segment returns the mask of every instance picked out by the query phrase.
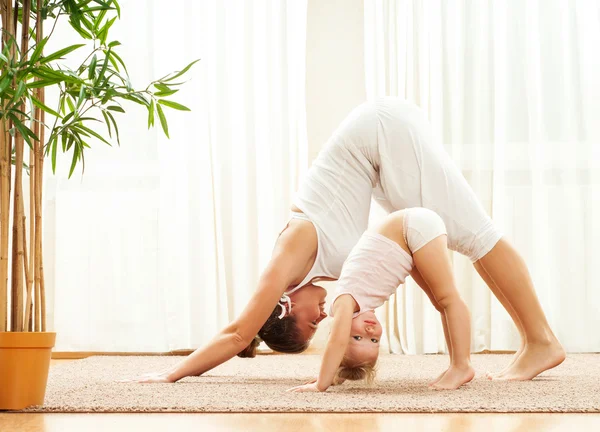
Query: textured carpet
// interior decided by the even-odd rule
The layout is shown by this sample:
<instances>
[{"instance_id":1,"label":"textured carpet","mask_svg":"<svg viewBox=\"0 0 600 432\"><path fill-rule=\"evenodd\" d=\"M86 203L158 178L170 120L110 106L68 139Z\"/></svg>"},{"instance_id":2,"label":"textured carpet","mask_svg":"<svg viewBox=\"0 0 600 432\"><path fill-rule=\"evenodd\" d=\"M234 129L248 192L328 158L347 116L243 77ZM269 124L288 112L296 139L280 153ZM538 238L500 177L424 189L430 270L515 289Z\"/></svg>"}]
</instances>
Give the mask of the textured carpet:
<instances>
[{"instance_id":1,"label":"textured carpet","mask_svg":"<svg viewBox=\"0 0 600 432\"><path fill-rule=\"evenodd\" d=\"M181 357L95 357L53 366L50 373L45 406L32 408L27 411L62 412L600 412L600 355L580 354L569 356L562 365L529 382L490 382L483 376L487 370L498 370L511 359L509 355L473 355L472 360L477 373L473 382L456 391L432 391L427 388L428 381L436 377L447 365L448 356L411 356L391 355L381 356L377 381L373 387L352 383L332 388L324 393L285 393L286 389L316 375L321 357L314 355L271 355L248 359L236 358L201 377L187 378L175 384L153 384L119 383L114 381L161 369L180 361Z\"/></svg>"}]
</instances>

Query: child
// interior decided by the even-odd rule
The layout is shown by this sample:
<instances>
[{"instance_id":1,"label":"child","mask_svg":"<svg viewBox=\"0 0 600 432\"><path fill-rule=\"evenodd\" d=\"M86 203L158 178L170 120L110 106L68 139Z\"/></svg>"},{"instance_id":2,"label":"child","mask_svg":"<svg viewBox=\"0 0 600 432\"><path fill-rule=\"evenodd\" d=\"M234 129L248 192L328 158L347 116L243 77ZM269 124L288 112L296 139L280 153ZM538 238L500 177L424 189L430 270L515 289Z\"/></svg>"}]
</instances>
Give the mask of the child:
<instances>
[{"instance_id":1,"label":"child","mask_svg":"<svg viewBox=\"0 0 600 432\"><path fill-rule=\"evenodd\" d=\"M456 389L474 378L474 371L470 363L470 315L456 288L447 251L446 229L442 219L433 211L422 208L412 208L390 214L373 232L365 232L346 260L338 284L337 294L333 301L330 314L334 320L318 378L307 384L290 389L290 391L325 391L330 385L340 384L346 379L366 379L369 383L373 380L382 328L373 311L384 303L405 279L410 274L425 292L441 315L445 337L450 356L450 367L429 386L434 389Z\"/></svg>"}]
</instances>

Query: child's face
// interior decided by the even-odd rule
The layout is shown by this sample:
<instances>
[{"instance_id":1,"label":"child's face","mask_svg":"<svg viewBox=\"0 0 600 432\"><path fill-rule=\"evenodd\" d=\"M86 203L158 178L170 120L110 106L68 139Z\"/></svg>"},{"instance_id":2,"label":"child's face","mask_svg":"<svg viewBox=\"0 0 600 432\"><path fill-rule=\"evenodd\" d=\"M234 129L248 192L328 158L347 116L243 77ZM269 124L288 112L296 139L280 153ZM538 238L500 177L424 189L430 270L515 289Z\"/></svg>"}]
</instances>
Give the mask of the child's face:
<instances>
[{"instance_id":1,"label":"child's face","mask_svg":"<svg viewBox=\"0 0 600 432\"><path fill-rule=\"evenodd\" d=\"M380 340L382 333L382 327L375 315L374 311L368 311L353 318L352 322L350 340L346 353L346 357L357 364L374 364L378 357L380 345Z\"/></svg>"}]
</instances>

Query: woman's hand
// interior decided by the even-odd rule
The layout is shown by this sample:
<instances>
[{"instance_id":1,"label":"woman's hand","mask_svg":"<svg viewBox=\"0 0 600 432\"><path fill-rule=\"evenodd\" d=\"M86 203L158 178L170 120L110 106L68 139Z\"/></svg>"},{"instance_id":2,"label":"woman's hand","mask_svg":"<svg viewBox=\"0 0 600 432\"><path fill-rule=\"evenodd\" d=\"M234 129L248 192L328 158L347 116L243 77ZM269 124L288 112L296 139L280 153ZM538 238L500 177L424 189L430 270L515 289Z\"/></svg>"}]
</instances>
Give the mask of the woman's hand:
<instances>
[{"instance_id":1,"label":"woman's hand","mask_svg":"<svg viewBox=\"0 0 600 432\"><path fill-rule=\"evenodd\" d=\"M170 378L170 371L163 371L161 372L154 372L145 374L137 378L131 379L126 379L118 381L124 383L132 382L143 383L171 383L176 382Z\"/></svg>"},{"instance_id":2,"label":"woman's hand","mask_svg":"<svg viewBox=\"0 0 600 432\"><path fill-rule=\"evenodd\" d=\"M288 389L287 392L322 392L326 390L321 390L317 387L316 378L315 381L299 386Z\"/></svg>"}]
</instances>

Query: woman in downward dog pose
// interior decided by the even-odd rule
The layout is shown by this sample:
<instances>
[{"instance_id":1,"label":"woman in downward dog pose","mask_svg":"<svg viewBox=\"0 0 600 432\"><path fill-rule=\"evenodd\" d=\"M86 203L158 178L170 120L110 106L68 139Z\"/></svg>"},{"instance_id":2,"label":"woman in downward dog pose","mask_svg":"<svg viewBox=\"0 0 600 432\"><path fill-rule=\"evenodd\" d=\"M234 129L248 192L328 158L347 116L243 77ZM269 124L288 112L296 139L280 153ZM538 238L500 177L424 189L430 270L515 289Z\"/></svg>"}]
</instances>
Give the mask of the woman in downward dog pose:
<instances>
[{"instance_id":1,"label":"woman in downward dog pose","mask_svg":"<svg viewBox=\"0 0 600 432\"><path fill-rule=\"evenodd\" d=\"M521 346L510 365L492 378L506 380L528 380L564 361L564 350L550 328L534 290L526 265L518 253L497 230L466 181L438 141L434 138L424 112L414 105L396 98L383 98L356 107L336 130L309 170L296 196L289 222L277 240L271 260L261 275L256 291L241 314L205 346L198 349L174 368L140 377L140 382L172 382L191 375L200 375L237 355L252 357L261 339L275 351L295 353L305 350L319 323L326 315L323 308L326 291L313 283L325 279L334 280L339 277L344 261L367 228L371 199L373 195L388 212L417 207L429 208L441 217L446 227L448 248L470 258L478 272L511 316L521 335Z\"/></svg>"},{"instance_id":2,"label":"woman in downward dog pose","mask_svg":"<svg viewBox=\"0 0 600 432\"><path fill-rule=\"evenodd\" d=\"M442 219L429 209L413 208L390 214L373 232L366 232L353 249L343 267L331 309L334 320L318 377L312 382L290 389L295 392L324 391L332 384L340 384L346 379L354 380L363 379L372 380L377 359L382 328L373 311L386 301L410 273L417 280L441 315L444 333L450 356L450 367L429 386L434 389L455 389L473 379L474 371L470 363L470 318L469 313L456 288L446 244L446 230Z\"/></svg>"}]
</instances>

